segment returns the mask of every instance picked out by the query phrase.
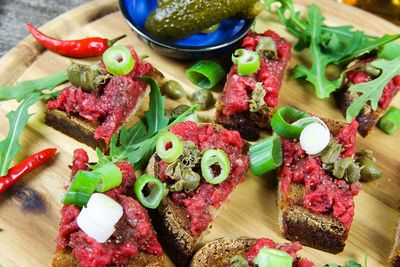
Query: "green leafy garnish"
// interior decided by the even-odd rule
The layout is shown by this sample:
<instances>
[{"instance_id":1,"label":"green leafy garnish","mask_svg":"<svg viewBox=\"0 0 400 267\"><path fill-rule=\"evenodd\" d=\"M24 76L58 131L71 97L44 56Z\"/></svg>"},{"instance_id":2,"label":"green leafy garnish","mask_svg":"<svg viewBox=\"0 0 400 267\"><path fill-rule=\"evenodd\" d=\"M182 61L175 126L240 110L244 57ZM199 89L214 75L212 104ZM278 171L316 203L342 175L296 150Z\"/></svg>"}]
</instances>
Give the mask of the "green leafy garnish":
<instances>
[{"instance_id":1,"label":"green leafy garnish","mask_svg":"<svg viewBox=\"0 0 400 267\"><path fill-rule=\"evenodd\" d=\"M183 113L168 125L168 119L164 113L164 104L165 98L161 95L159 86L155 80L145 77L147 78L139 78L143 81L149 84L151 89L150 96L150 103L149 110L145 114L144 119L138 122L128 130L125 126L121 128L119 135L119 145L116 136L113 136L110 143L110 154L107 156L101 153L100 149L95 149L99 159L97 164L91 168L95 169L109 162L117 163L122 160L127 160L136 167L134 169L140 169L144 167L153 153L154 153L157 140L160 133L167 130L172 126L182 121L196 109L197 105L193 106Z\"/></svg>"},{"instance_id":2,"label":"green leafy garnish","mask_svg":"<svg viewBox=\"0 0 400 267\"><path fill-rule=\"evenodd\" d=\"M344 73L338 73L334 79L327 78L327 68L332 65L340 65L348 62L364 54L379 48L384 45L400 38L400 34L392 35L385 35L379 38L367 35L362 31L356 30L350 25L333 27L323 24L324 19L318 7L314 4L311 5L305 18L301 17L300 12L296 11L294 7L293 0L265 0L265 4L268 9L276 12L280 20L286 27L288 31L296 37L298 41L294 48L297 52L309 48L312 60L312 65L310 68L300 65L296 66L292 76L296 79L304 78L311 83L314 87L317 97L322 98L328 98L330 94L338 89L343 79ZM275 7L274 3L278 3L281 5Z\"/></svg>"},{"instance_id":3,"label":"green leafy garnish","mask_svg":"<svg viewBox=\"0 0 400 267\"><path fill-rule=\"evenodd\" d=\"M38 79L20 82L13 86L0 86L0 101L12 100L13 99L20 101L28 97L35 92L40 92L44 90L51 90L55 88L55 87L68 81L67 72L63 71L54 74L50 76Z\"/></svg>"},{"instance_id":4,"label":"green leafy garnish","mask_svg":"<svg viewBox=\"0 0 400 267\"><path fill-rule=\"evenodd\" d=\"M12 161L16 155L21 149L19 142L20 137L24 128L32 114L28 114L28 109L34 104L46 96L46 95L39 93L32 93L24 99L16 110L11 112L7 113L7 117L9 122L9 131L7 136L4 140L0 142L0 176L4 176L7 174Z\"/></svg>"},{"instance_id":5,"label":"green leafy garnish","mask_svg":"<svg viewBox=\"0 0 400 267\"><path fill-rule=\"evenodd\" d=\"M331 264L326 264L325 267L362 267L362 265L353 260L349 260L345 265Z\"/></svg>"},{"instance_id":6,"label":"green leafy garnish","mask_svg":"<svg viewBox=\"0 0 400 267\"><path fill-rule=\"evenodd\" d=\"M346 114L346 119L348 122L359 114L364 105L370 103L373 110L376 110L383 91L385 87L390 81L393 77L400 74L400 57L395 58L395 59L388 61L389 60L379 59L369 63L374 67L381 70L380 75L373 80L368 82L351 85L349 89L347 89L351 92L360 93L362 94L354 100L348 108Z\"/></svg>"}]
</instances>

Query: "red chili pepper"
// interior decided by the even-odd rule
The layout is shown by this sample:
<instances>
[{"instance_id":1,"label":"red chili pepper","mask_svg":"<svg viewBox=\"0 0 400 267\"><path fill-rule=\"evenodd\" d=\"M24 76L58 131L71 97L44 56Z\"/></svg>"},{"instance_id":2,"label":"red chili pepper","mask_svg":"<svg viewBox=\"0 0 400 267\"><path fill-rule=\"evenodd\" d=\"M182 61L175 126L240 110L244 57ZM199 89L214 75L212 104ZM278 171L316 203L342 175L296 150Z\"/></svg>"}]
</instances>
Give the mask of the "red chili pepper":
<instances>
[{"instance_id":1,"label":"red chili pepper","mask_svg":"<svg viewBox=\"0 0 400 267\"><path fill-rule=\"evenodd\" d=\"M10 169L7 175L0 177L0 193L4 191L21 179L24 175L42 165L48 161L56 154L57 150L56 148L50 148L41 151L25 159Z\"/></svg>"},{"instance_id":2,"label":"red chili pepper","mask_svg":"<svg viewBox=\"0 0 400 267\"><path fill-rule=\"evenodd\" d=\"M125 35L121 36L111 40L106 39L98 37L94 37L77 40L61 40L55 39L45 35L37 29L31 24L27 24L28 29L38 42L48 49L56 53L69 57L79 58L92 57L101 55L111 46L116 42L123 38L127 36Z\"/></svg>"}]
</instances>

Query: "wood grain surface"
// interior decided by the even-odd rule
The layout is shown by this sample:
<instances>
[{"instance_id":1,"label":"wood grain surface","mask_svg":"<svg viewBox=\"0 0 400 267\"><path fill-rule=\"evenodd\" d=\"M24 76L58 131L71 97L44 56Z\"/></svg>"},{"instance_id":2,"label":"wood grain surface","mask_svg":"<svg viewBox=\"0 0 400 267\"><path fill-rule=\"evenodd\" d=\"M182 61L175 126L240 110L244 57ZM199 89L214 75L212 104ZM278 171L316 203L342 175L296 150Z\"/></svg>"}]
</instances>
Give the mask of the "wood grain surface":
<instances>
[{"instance_id":1,"label":"wood grain surface","mask_svg":"<svg viewBox=\"0 0 400 267\"><path fill-rule=\"evenodd\" d=\"M86 146L43 124L43 105L37 104L31 111L37 113L31 119L23 134L21 142L23 149L18 155L16 162L46 147L57 147L59 152L56 158L44 167L36 170L25 177L22 181L0 196L0 262L4 267L49 266L55 247L55 239L57 235L63 187L69 176L68 166L71 162L73 150L82 147L88 150L92 160L96 160L94 151ZM343 263L351 258L363 262L364 255L368 252L368 266L387 266L387 261L393 241L396 222L399 217L400 187L400 159L398 155L400 149L399 134L390 137L375 128L368 138L357 137L359 150L366 147L374 150L376 156L384 171L384 177L374 182L364 184L362 191L356 198L356 210L354 220L344 252L334 255L306 247L300 252L301 256L310 258L319 266L328 263ZM45 32L64 38L79 38L83 36L100 36L113 37L125 33L129 36L120 43L133 45L139 54L146 54L150 56L148 60L168 77L180 81L188 94L197 89L185 77L184 70L191 63L184 63L163 57L155 53L135 36L128 27L118 9L117 1L99 0L82 6L51 21L42 28ZM278 210L276 204L276 185L272 176L256 177L249 174L247 180L238 187L220 213L204 242L221 237L237 237L241 236L262 237L269 237L279 242L286 241L279 235L278 224ZM71 60L43 50L31 37L28 37L0 60L0 85L12 84L16 81L42 77L66 68ZM302 10L315 1L321 8L328 24L333 25L352 24L370 34L398 33L400 29L396 26L375 16L348 6L340 5L330 0L317 1L299 0L296 5ZM293 105L321 116L343 120L332 99L322 100L316 98L311 87L304 83L289 79L287 74L281 92L280 105ZM294 40L274 18L264 12L257 19L256 30L260 32L270 28L280 33L294 44ZM17 107L13 101L0 104L0 139L4 138L8 129L5 113ZM309 62L306 53L294 53L290 63L290 69L300 62ZM206 120L213 120L215 109L204 112L200 112L200 117ZM170 110L178 103L167 99L166 106ZM148 105L146 102L139 111L138 116L142 116ZM400 96L396 96L393 104L400 107ZM229 54L221 59L229 66ZM179 103L188 103L188 99L181 99Z\"/></svg>"}]
</instances>

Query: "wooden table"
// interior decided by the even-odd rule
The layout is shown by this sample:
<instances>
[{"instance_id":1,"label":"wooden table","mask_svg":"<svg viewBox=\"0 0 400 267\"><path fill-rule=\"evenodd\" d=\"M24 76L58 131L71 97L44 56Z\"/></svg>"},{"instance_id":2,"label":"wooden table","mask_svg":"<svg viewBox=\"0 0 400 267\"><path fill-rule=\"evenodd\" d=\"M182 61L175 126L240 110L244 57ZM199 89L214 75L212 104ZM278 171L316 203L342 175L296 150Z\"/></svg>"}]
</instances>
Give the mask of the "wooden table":
<instances>
[{"instance_id":1,"label":"wooden table","mask_svg":"<svg viewBox=\"0 0 400 267\"><path fill-rule=\"evenodd\" d=\"M18 154L17 161L46 147L57 147L59 151L57 158L46 166L35 171L28 175L17 185L0 196L0 263L5 267L48 266L55 249L55 240L60 219L61 198L63 194L63 186L69 175L68 166L71 162L73 149L82 147L88 150L92 160L96 160L95 153L88 147L43 124L43 106L38 104L32 111L38 112L31 119L22 137L21 143L23 150ZM375 182L364 184L362 192L356 198L356 214L344 252L334 255L306 247L301 251L300 255L312 259L318 266L334 262L342 264L350 258L362 261L365 253L369 255L368 266L385 266L391 248L396 223L399 217L400 179L399 134L391 137L375 129L366 140L358 136L358 149L367 147L374 150L377 158L385 173L384 177ZM188 95L197 88L186 79L184 71L188 64L169 59L156 54L137 38L131 31L118 11L117 1L97 0L73 10L47 23L41 30L62 38L79 38L90 35L112 37L127 33L128 37L120 43L134 45L139 54L146 54L150 56L148 60L169 78L173 78L183 83ZM278 230L278 211L276 205L276 185L272 176L254 177L249 174L247 180L233 193L229 202L221 212L204 242L223 236L232 237L244 236L261 237L269 237L279 242L284 241ZM44 50L29 36L0 60L0 84L12 84L16 81L42 77L64 69L70 63L69 59ZM330 0L317 1L330 25L352 24L370 34L398 33L400 29L396 26L379 18L349 6L340 5ZM290 104L322 116L344 120L331 99L325 100L317 99L309 85L285 77L280 99L280 105ZM274 18L264 12L259 16L256 29L261 32L268 28L274 29L294 44L294 40ZM0 114L0 139L4 138L8 129L5 114L16 106L14 102L1 103ZM308 62L307 53L294 54L290 62L290 68L294 67L298 62ZM314 1L301 0L296 3L302 10ZM213 119L214 109L200 114L204 118ZM174 107L177 103L167 99L166 108ZM397 96L392 104L400 106L400 96ZM147 108L147 102L139 112L140 117ZM189 102L185 99L179 102Z\"/></svg>"}]
</instances>

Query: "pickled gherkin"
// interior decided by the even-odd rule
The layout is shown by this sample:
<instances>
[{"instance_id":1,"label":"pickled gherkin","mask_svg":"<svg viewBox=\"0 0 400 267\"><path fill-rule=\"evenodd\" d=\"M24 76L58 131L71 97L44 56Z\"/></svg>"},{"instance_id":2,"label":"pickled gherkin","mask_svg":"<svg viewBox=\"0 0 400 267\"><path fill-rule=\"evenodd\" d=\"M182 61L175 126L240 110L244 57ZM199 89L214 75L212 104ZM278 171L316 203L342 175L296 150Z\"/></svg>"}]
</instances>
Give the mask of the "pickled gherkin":
<instances>
[{"instance_id":1,"label":"pickled gherkin","mask_svg":"<svg viewBox=\"0 0 400 267\"><path fill-rule=\"evenodd\" d=\"M246 16L250 15L253 17L258 13L253 10L258 10L259 0L177 0L173 1L163 0L158 0L159 6L149 16L146 21L145 28L151 34L161 39L180 39L188 36L192 34L200 32L218 23L222 20L234 16Z\"/></svg>"}]
</instances>

